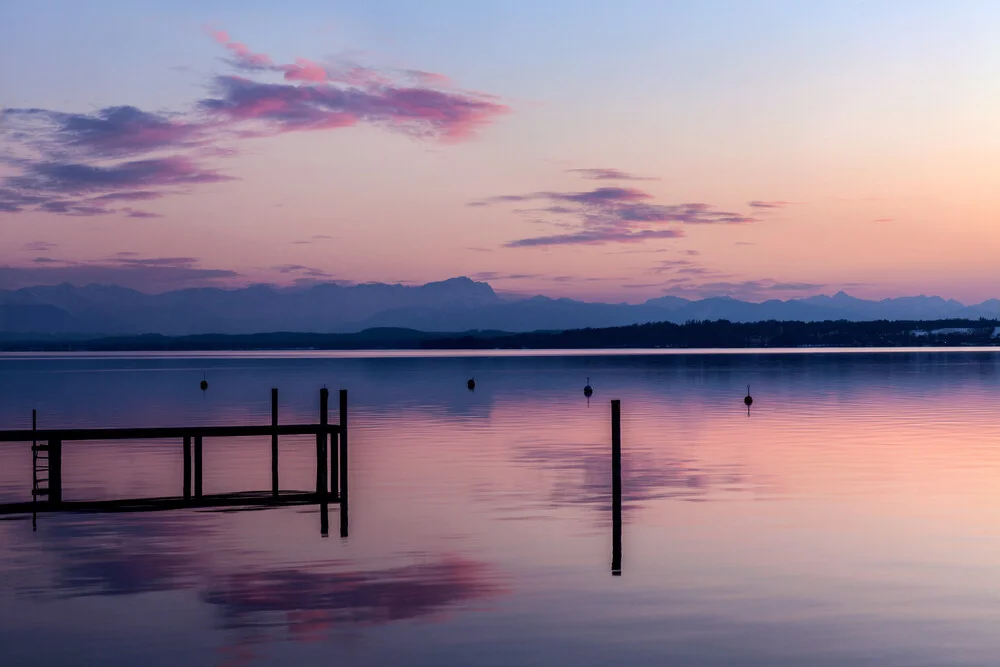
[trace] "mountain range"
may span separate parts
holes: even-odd
[[[514,298],[498,295],[489,284],[461,277],[417,286],[378,283],[350,285],[328,283],[292,288],[258,285],[237,289],[197,288],[150,294],[114,285],[75,286],[67,284],[0,291],[0,332],[7,334],[84,335],[128,335],[154,333],[167,335],[238,334],[284,331],[328,333],[350,333],[372,328],[395,327],[441,332],[484,330],[517,332],[622,326],[663,321],[679,323],[695,320],[729,320],[734,322],[850,320],[854,321],[1000,318],[1000,300],[994,298],[972,306],[934,296],[917,296],[865,301],[842,292],[833,295],[753,303],[722,296],[693,300],[672,296],[654,298],[640,304],[588,302],[570,299],[542,297]]]

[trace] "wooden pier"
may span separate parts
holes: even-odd
[[[38,429],[34,410],[32,418],[33,429],[0,431],[0,442],[31,442],[34,476],[31,502],[0,504],[0,515],[61,511],[151,511],[186,508],[261,507],[313,504],[320,504],[324,534],[328,523],[327,506],[332,503],[340,505],[341,535],[347,534],[348,480],[348,443],[347,390],[339,391],[339,421],[329,424],[329,390],[324,388],[320,390],[319,422],[311,424],[278,424],[278,389],[271,389],[271,423],[267,425],[223,426],[179,426],[144,428]],[[183,487],[181,495],[169,497],[88,501],[84,500],[70,501],[63,499],[63,448],[70,442],[116,440],[153,440],[173,439],[179,442],[183,452]],[[271,435],[271,490],[205,495],[203,491],[203,445],[205,439]],[[282,491],[279,486],[279,438],[283,435],[316,435],[316,485],[314,491]]]

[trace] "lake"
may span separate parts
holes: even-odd
[[[633,353],[406,355],[349,353],[0,355],[0,429],[30,428],[32,408],[38,409],[39,428],[270,423],[270,387],[279,387],[282,422],[315,422],[321,386],[334,390],[350,390],[351,534],[321,536],[318,508],[104,514],[39,514],[36,532],[29,516],[0,519],[0,662],[4,665],[497,665],[980,665],[996,663],[1000,639],[1000,353],[991,351],[799,351],[792,353]],[[64,444],[65,500],[179,495],[182,483],[182,450],[179,442]],[[205,493],[270,488],[270,437],[205,441]],[[612,576],[610,399],[621,399],[623,452],[622,575]],[[0,503],[31,498],[31,454],[28,446],[0,444]],[[309,489],[314,482],[315,448],[311,437],[281,438],[281,488]],[[749,383],[754,400],[749,416],[742,401]],[[581,391],[589,378],[595,392],[588,402]]]

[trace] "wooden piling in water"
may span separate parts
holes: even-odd
[[[192,484],[192,461],[191,440],[191,436],[183,436],[183,496],[185,500],[191,500]]]
[[[621,517],[622,505],[621,495],[622,491],[621,470],[621,409],[620,400],[611,400],[612,416],[612,481],[613,546],[612,571],[613,576],[621,576],[622,568],[622,521]]]
[[[339,415],[340,419],[339,428],[340,468],[340,491],[343,503],[346,505],[348,497],[348,414],[347,410],[348,402],[346,388],[339,391]]]
[[[194,494],[195,498],[201,498],[203,494],[203,437],[197,434],[194,438]]]
[[[49,465],[49,502],[54,506],[58,506],[62,501],[62,441],[57,439],[49,440],[49,449],[48,453]]]
[[[275,432],[271,437],[271,478],[272,496],[277,499],[279,491],[278,452],[278,436]],[[271,425],[277,427],[278,425],[278,388],[271,388]]]
[[[327,472],[327,431],[321,428],[316,435],[316,449],[317,457],[316,480],[316,492],[321,501],[326,499],[328,489]],[[320,425],[324,427],[328,425],[328,405],[329,391],[325,387],[320,390]]]
[[[340,389],[339,394],[339,427],[338,431],[340,467],[339,465],[340,483],[339,497],[340,503],[340,536],[345,539],[348,535],[348,524],[349,520],[348,505],[348,416],[347,408],[348,404],[347,389]]]

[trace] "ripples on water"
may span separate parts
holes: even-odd
[[[41,515],[36,534],[27,520],[0,521],[0,657],[3,664],[214,665],[272,664],[543,665],[982,665],[995,663],[1000,613],[1000,356],[991,352],[850,354],[348,358],[297,355],[0,357],[0,428],[28,428],[31,408],[39,409],[39,427],[268,423],[270,386],[280,387],[281,421],[315,421],[320,386],[351,390],[351,536],[322,538],[313,507],[234,513],[183,511],[149,514]],[[67,500],[179,494],[182,472],[179,442],[66,444],[64,494]],[[269,438],[205,442],[205,493],[269,488]],[[623,403],[624,576],[611,578],[610,397]],[[0,445],[0,502],[30,500],[31,457],[25,446]],[[309,438],[282,438],[282,488],[311,488],[315,466]],[[749,419],[742,402],[748,383],[755,398]],[[581,392],[588,375],[596,391],[589,404]],[[211,383],[206,394],[197,388],[204,372]],[[475,375],[475,393],[464,386]]]

